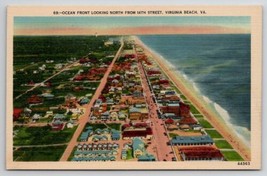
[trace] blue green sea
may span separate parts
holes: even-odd
[[[190,84],[201,97],[203,101],[216,111],[224,120],[249,146],[250,142],[251,117],[250,106],[251,100],[250,96],[251,86],[250,88],[251,78],[250,72],[251,66],[251,34],[219,34],[217,35],[148,35],[138,36],[144,44],[167,61],[176,73],[180,75],[187,80],[187,84]]]

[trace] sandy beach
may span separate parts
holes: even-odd
[[[251,160],[251,152],[250,150],[245,144],[229,126],[219,117],[213,112],[207,108],[205,106],[190,90],[190,89],[186,87],[186,85],[183,80],[182,81],[181,75],[178,75],[173,71],[169,67],[167,63],[156,54],[151,51],[138,37],[133,37],[136,43],[144,48],[144,51],[147,56],[151,56],[157,63],[162,70],[169,78],[173,83],[187,98],[206,118],[212,125],[232,146],[243,158],[243,159],[248,161]]]

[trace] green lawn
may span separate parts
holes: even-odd
[[[100,129],[108,128],[105,126],[107,125],[100,123],[102,124],[95,124],[97,123],[91,124],[93,123],[87,123],[86,126],[85,125],[84,131],[86,131],[88,130],[85,130],[86,128],[86,127],[91,126],[92,126],[93,130],[95,130],[99,128]]]
[[[26,148],[19,148],[19,149],[14,151],[13,156],[13,160],[16,161],[58,161],[62,155],[66,147],[66,145],[62,145],[63,146],[40,147]]]
[[[208,133],[207,134],[211,136],[211,138],[223,138],[220,133],[215,130],[204,130]]]
[[[14,146],[27,145],[38,145],[49,144],[53,144],[68,143],[71,138],[77,127],[75,127],[71,129],[65,128],[64,130],[60,131],[52,131],[50,126],[46,126],[42,127],[14,127],[14,131],[17,131],[17,135],[13,138]]]
[[[127,155],[126,159],[129,160],[129,159],[133,159],[132,149],[128,149],[130,150],[127,150]]]
[[[200,114],[195,114],[194,117],[198,119],[204,118],[204,116]]]
[[[190,105],[190,110],[192,114],[200,114],[200,113],[191,103]]]
[[[221,151],[227,161],[243,161],[243,159],[237,152],[233,151]]]
[[[183,100],[187,100],[187,98],[182,94],[180,94],[180,96]]]
[[[198,119],[198,121],[200,124],[201,126],[202,124],[203,128],[213,128],[213,126],[207,121],[203,119]]]
[[[105,124],[108,126],[113,129],[120,131],[121,129],[121,124],[119,123],[113,123],[109,124]]]
[[[225,140],[216,140],[215,143],[218,148],[223,149],[232,149],[232,146]]]
[[[169,133],[169,136],[172,138],[176,136],[180,136],[177,134],[173,133]]]

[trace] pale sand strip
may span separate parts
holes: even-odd
[[[190,101],[207,119],[217,131],[221,133],[221,134],[243,158],[245,160],[249,161],[251,160],[251,156],[250,149],[245,145],[243,141],[239,139],[239,138],[234,131],[225,124],[226,123],[219,118],[215,113],[211,111],[203,105],[199,99],[194,96],[186,86],[180,77],[176,74],[169,68],[168,64],[163,61],[159,56],[154,53],[137,37],[133,37],[137,44],[143,47],[144,51],[147,56],[151,56],[158,64],[160,67],[174,84]]]

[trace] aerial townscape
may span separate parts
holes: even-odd
[[[156,56],[135,36],[14,36],[13,86],[13,160],[17,162],[24,161],[48,161],[91,162],[117,161],[126,162],[150,162],[165,161],[169,162],[196,161],[239,161],[246,160],[247,156],[238,147],[234,139],[230,138],[220,125],[206,114],[204,109],[200,108],[188,90],[170,72],[169,68]]]

